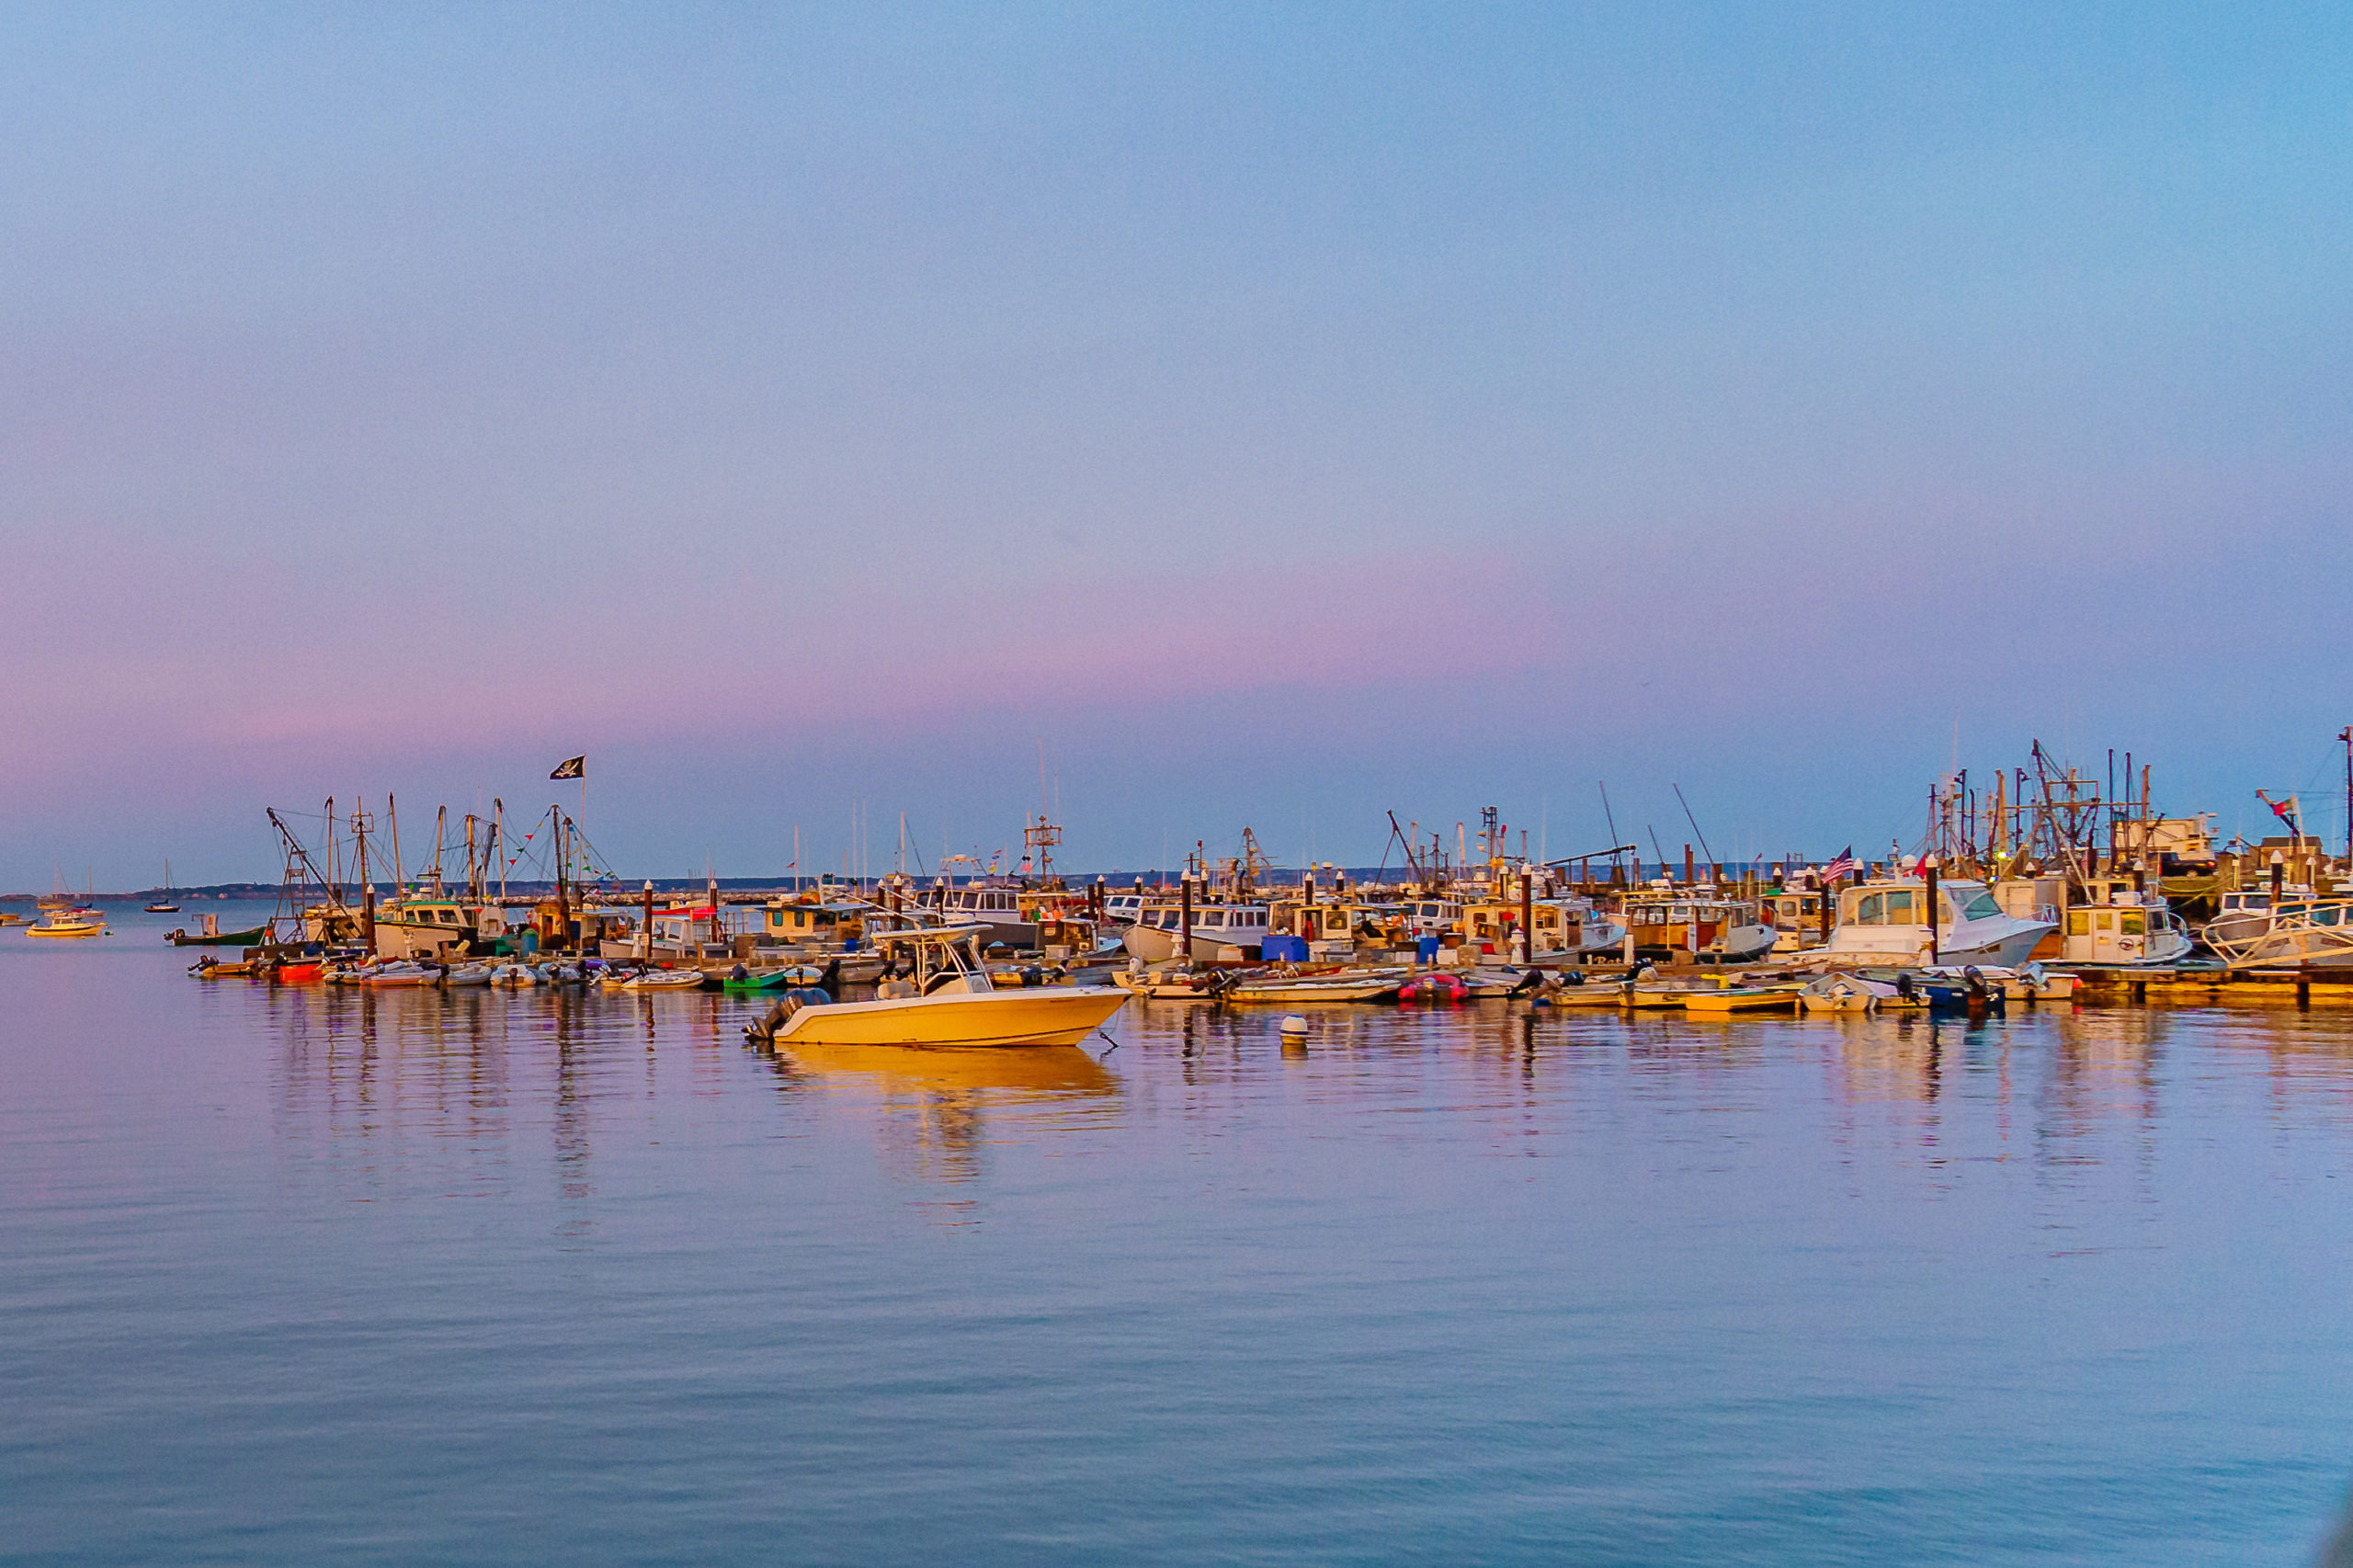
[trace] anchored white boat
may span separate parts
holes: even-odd
[[[801,1042],[829,1046],[971,1046],[1074,1045],[1087,1038],[1126,1003],[1128,993],[1114,986],[995,986],[981,960],[977,944],[986,938],[987,926],[966,925],[877,935],[880,943],[913,948],[916,978],[885,983],[885,994],[869,1002],[837,1003],[789,994],[752,1033],[768,1043],[789,1049]]]
[[[2221,894],[2221,910],[2200,933],[2208,947],[2234,967],[2304,967],[2324,970],[2353,968],[2353,899],[2299,896],[2299,890],[2288,890],[2275,905],[2268,892],[2253,891],[2229,892]]]
[[[2004,913],[1985,883],[1969,880],[1943,881],[1938,887],[1933,954],[1927,886],[1920,879],[1880,879],[1839,890],[1838,922],[1827,945],[1791,955],[1791,961],[1824,964],[1915,967],[1934,961],[1942,964],[2012,967],[2026,963],[2041,939],[2056,928],[2052,922],[2017,918]]]
[[[1263,903],[1200,903],[1191,909],[1191,961],[1229,963],[1257,960],[1269,930],[1269,905]],[[1176,951],[1184,914],[1178,902],[1147,903],[1122,937],[1126,952],[1149,963],[1160,963],[1180,956]]]

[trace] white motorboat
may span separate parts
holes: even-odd
[[[764,1043],[789,1050],[798,1046],[980,1046],[1074,1045],[1088,1037],[1126,1002],[1128,993],[1116,987],[1052,985],[1001,988],[995,985],[980,959],[979,946],[988,927],[972,925],[880,934],[878,941],[914,949],[915,979],[890,983],[881,996],[869,1002],[822,1002],[796,992],[782,998],[765,1020],[746,1031]]]
[[[2013,968],[2027,962],[2042,938],[2057,929],[2052,922],[2017,918],[2003,912],[1985,883],[1971,880],[1942,881],[1937,889],[1938,916],[1933,931],[1927,922],[1927,889],[1921,879],[1878,879],[1838,891],[1838,921],[1828,944],[1790,955],[1790,961],[1820,965],[1916,967],[1927,963]]]
[[[1193,961],[1234,963],[1258,960],[1269,928],[1269,905],[1263,903],[1196,903],[1191,910],[1189,959]],[[1185,913],[1179,902],[1145,904],[1137,922],[1128,927],[1122,941],[1128,953],[1149,963],[1161,963],[1181,956],[1176,952]]]
[[[2201,936],[2207,946],[2234,968],[2270,967],[2340,970],[2353,966],[2353,899],[2313,897],[2301,890],[2288,889],[2276,904],[2268,892],[2249,890],[2222,892],[2219,914],[2204,926]]]

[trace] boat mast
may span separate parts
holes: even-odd
[[[558,915],[556,935],[559,949],[563,941],[569,934],[569,900],[563,839],[563,822],[559,804],[551,807],[552,846],[556,862]]]
[[[388,807],[395,874],[395,900],[403,897],[405,877],[398,843],[396,800],[388,792]]]

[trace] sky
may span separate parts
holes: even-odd
[[[276,875],[264,810],[489,808],[520,820],[579,795],[547,771],[587,755],[586,834],[624,876],[804,869],[887,868],[904,826],[923,862],[1011,846],[1041,803],[1066,825],[1066,865],[1133,869],[1255,829],[1278,861],[1378,859],[1391,812],[1447,834],[1488,804],[1556,857],[1652,834],[1677,857],[1690,812],[1719,859],[1918,838],[1934,776],[2023,765],[2032,741],[2100,773],[2111,746],[2154,767],[2157,806],[2256,831],[2256,788],[2305,792],[2313,826],[2344,831],[2345,636],[2353,569],[2353,13],[2316,6],[12,6],[0,38],[0,888],[201,882]]]

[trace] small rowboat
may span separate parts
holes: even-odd
[[[265,972],[265,967],[260,960],[218,960],[206,959],[194,965],[188,972],[201,979],[250,978]]]
[[[622,989],[633,991],[699,989],[704,984],[704,977],[699,971],[689,969],[641,971],[623,983]]]
[[[1684,1006],[1687,1013],[1700,1015],[1721,1015],[1741,1012],[1790,1009],[1799,1003],[1798,988],[1794,986],[1731,986],[1714,990],[1693,990],[1685,994]]]
[[[762,971],[745,971],[728,975],[722,982],[722,989],[730,994],[756,994],[784,991],[798,986],[815,986],[823,980],[823,971],[813,966],[788,966]]]
[[[1116,972],[1111,977],[1116,986],[1131,995],[1151,1000],[1216,1000],[1218,996],[1212,974],[1173,971],[1158,974],[1147,973]]]
[[[1272,975],[1241,980],[1226,987],[1222,995],[1227,1002],[1240,1004],[1355,1003],[1393,999],[1408,978],[1404,971],[1387,970],[1287,976]]]

